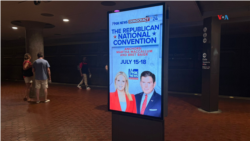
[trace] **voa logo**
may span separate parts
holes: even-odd
[[[229,20],[228,15],[223,15],[225,16],[221,15],[218,15],[218,19],[221,20],[221,19],[228,20]]]

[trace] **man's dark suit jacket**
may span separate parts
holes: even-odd
[[[160,95],[154,91],[154,92],[150,100],[147,105],[146,110],[145,108],[144,115],[145,115],[157,117],[161,117],[161,95]],[[143,95],[143,92],[140,93],[135,95],[137,108],[137,114],[140,114],[141,110],[140,112],[140,106],[142,101],[141,100]]]

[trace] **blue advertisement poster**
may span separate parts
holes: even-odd
[[[163,32],[163,5],[155,6],[113,13],[109,13],[109,65],[110,81],[109,88],[109,109],[111,110],[144,115],[158,118],[162,117],[162,51],[163,42],[162,44]]]

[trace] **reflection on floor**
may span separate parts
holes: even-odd
[[[2,141],[111,141],[111,113],[107,111],[107,89],[96,89],[92,88],[90,91],[80,90],[75,86],[63,85],[50,85],[48,90],[50,103],[31,104],[23,101],[24,83],[18,82],[2,82],[1,87],[1,135]],[[168,141],[250,141],[250,100],[220,99],[219,109],[222,110],[222,114],[208,114],[200,112],[197,109],[200,104],[199,97],[195,96],[171,95],[168,101],[169,108],[168,113],[168,117],[165,118],[165,140]]]

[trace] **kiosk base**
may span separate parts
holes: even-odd
[[[159,120],[154,120],[146,119],[135,117],[123,115],[112,112],[112,141],[164,141],[164,119],[163,121]]]

